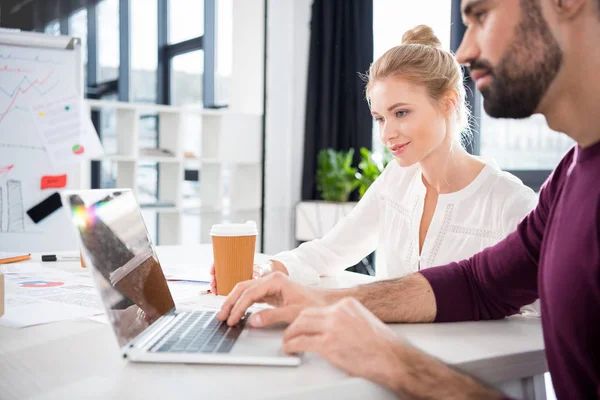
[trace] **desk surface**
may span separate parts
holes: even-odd
[[[365,380],[349,377],[315,355],[306,355],[303,365],[296,367],[277,367],[144,364],[128,363],[121,358],[111,328],[107,325],[87,320],[74,320],[19,329],[0,327],[0,392],[2,399],[123,398],[133,399],[164,398],[184,399],[209,397],[222,398],[331,398],[334,393],[337,398],[392,398],[390,393]],[[537,375],[547,371],[540,320],[523,317],[513,317],[499,321],[473,322],[448,324],[403,324],[391,325],[394,330],[420,349],[484,381],[493,384]],[[158,248],[161,263],[197,264],[207,268],[211,262],[210,246],[179,246]],[[321,285],[329,287],[345,287],[372,281],[369,277],[347,272],[341,275],[322,279]],[[78,263],[54,263],[57,268],[65,270],[78,270]]]

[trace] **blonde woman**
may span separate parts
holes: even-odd
[[[466,103],[461,68],[451,53],[442,49],[440,41],[428,26],[418,26],[404,34],[402,45],[390,49],[370,67],[366,93],[372,114],[379,127],[380,138],[395,158],[369,189],[354,209],[322,238],[305,243],[295,249],[275,255],[268,264],[255,266],[255,278],[279,270],[293,279],[308,284],[318,282],[321,276],[333,275],[359,262],[375,249],[384,262],[378,262],[377,278],[397,278],[431,267],[465,259],[498,242],[514,230],[520,220],[536,205],[536,195],[517,178],[470,154],[461,146],[460,133],[468,130],[469,112]],[[213,291],[217,289],[213,278]]]

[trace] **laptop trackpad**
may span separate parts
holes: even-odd
[[[239,356],[275,357],[282,357],[287,356],[282,350],[283,335],[284,327],[256,328],[246,327],[242,332],[239,338],[229,354]]]

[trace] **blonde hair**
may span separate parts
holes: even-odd
[[[470,131],[470,110],[466,103],[466,93],[463,83],[463,76],[462,69],[451,52],[442,49],[441,43],[430,27],[425,25],[419,25],[405,33],[402,38],[402,44],[389,50],[372,64],[369,70],[366,89],[367,99],[370,103],[370,91],[375,81],[392,76],[402,77],[412,82],[425,85],[431,98],[437,102],[441,101],[450,91],[454,90],[458,93],[457,114],[457,122],[458,132],[468,135]]]

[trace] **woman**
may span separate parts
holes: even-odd
[[[369,189],[351,213],[341,220],[325,237],[305,243],[293,250],[277,254],[268,264],[255,266],[255,277],[279,270],[302,283],[316,283],[320,276],[335,274],[359,262],[376,248],[383,261],[376,270],[377,278],[396,278],[427,268],[466,258],[498,242],[514,230],[517,224],[536,204],[536,195],[517,178],[467,153],[460,143],[460,132],[468,131],[469,111],[466,105],[462,71],[452,54],[442,49],[440,42],[428,26],[418,26],[403,35],[403,44],[389,50],[371,66],[368,77],[367,96],[373,117],[378,124],[381,140],[395,158]]]

